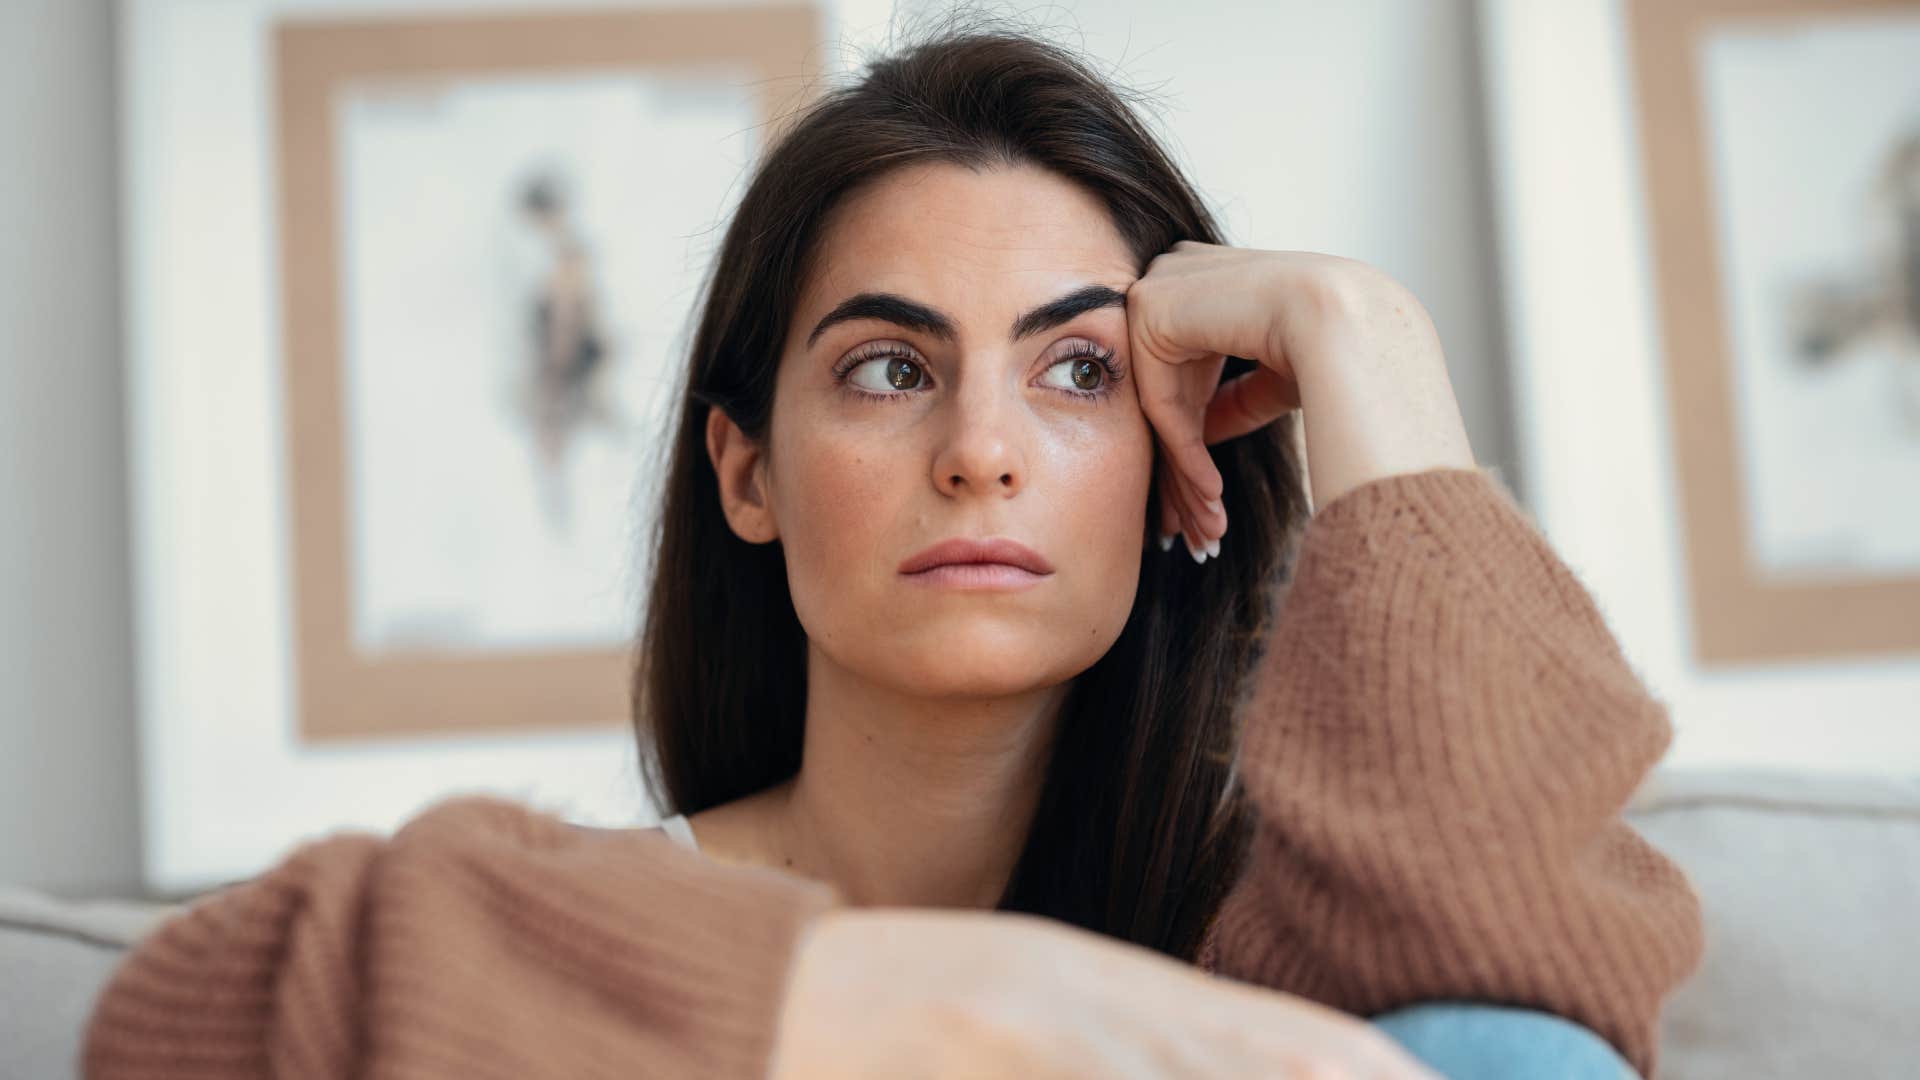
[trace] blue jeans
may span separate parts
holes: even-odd
[[[1560,1080],[1642,1080],[1629,1064],[1603,1037],[1574,1021],[1538,1010],[1484,1002],[1443,1000],[1416,1003],[1372,1017],[1369,1022],[1385,1031],[1417,1059],[1450,1080],[1527,1080],[1550,1077]]]

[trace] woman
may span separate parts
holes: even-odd
[[[1230,249],[1190,187],[1115,92],[1066,53],[1014,34],[949,35],[872,65],[862,80],[811,105],[761,161],[728,231],[705,298],[666,475],[661,535],[635,679],[635,718],[672,816],[666,832],[581,830],[501,799],[462,798],[427,811],[393,837],[333,836],[165,927],[115,975],[89,1033],[89,1071],[116,1076],[146,1048],[217,1045],[227,1059],[399,1072],[579,1075],[642,1066],[673,1075],[1346,1075],[1376,1077],[1653,1075],[1659,1005],[1701,956],[1700,907],[1682,872],[1619,819],[1625,800],[1672,738],[1664,709],[1634,677],[1583,588],[1470,454],[1432,323],[1408,291],[1369,267],[1324,255]],[[1295,416],[1308,417],[1303,478]]]

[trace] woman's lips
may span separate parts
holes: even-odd
[[[909,580],[921,584],[957,589],[1005,591],[1030,587],[1054,572],[1053,566],[1038,552],[1015,540],[1005,537],[974,538],[954,537],[936,544],[903,561],[898,571]]]
[[[1047,575],[1037,574],[1023,568],[1003,563],[947,563],[925,570],[903,575],[908,580],[919,584],[965,590],[1004,591],[1028,588],[1042,581]]]

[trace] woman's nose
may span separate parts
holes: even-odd
[[[1011,496],[1023,488],[1026,480],[1025,434],[1019,427],[1026,412],[1013,387],[986,385],[990,380],[974,377],[945,402],[944,415],[934,422],[939,425],[938,444],[933,458],[934,482],[942,493],[954,496],[989,493]]]

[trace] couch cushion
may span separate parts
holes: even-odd
[[[0,886],[0,1077],[57,1077],[78,1075],[78,1044],[95,998],[128,946],[178,906],[124,901],[67,902],[25,889]]]
[[[1627,807],[1627,818],[1648,840],[1682,865],[1702,896],[1708,945],[1701,967],[1669,1000],[1663,1016],[1661,1080],[1764,1080],[1811,1077],[1886,1077],[1915,1075],[1913,1018],[1920,1008],[1920,777],[1812,774],[1763,769],[1693,771],[1657,769]]]

